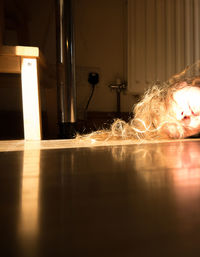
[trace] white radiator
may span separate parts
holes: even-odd
[[[164,81],[174,74],[179,72],[189,65],[200,59],[200,54],[200,0],[128,0],[128,90],[134,94],[140,94],[153,82],[157,80]]]

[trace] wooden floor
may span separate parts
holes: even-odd
[[[59,257],[160,257],[190,257],[199,256],[200,252],[200,140],[196,139],[189,140],[134,144],[130,142],[121,144],[117,142],[105,143],[89,143],[73,141],[41,141],[36,142],[14,141],[0,141],[0,256],[19,257],[46,257],[50,256]]]

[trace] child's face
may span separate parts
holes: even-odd
[[[189,86],[185,83],[186,87],[184,87],[180,89],[173,93],[173,98],[174,102],[170,103],[169,112],[175,115],[176,120],[177,120],[182,124],[184,129],[184,133],[183,137],[187,137],[196,134],[200,132],[200,88],[198,87],[193,86]]]

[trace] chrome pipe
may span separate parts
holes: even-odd
[[[76,121],[76,89],[75,66],[75,50],[74,27],[74,11],[73,0],[56,0],[56,43],[57,65],[57,90],[58,112],[58,123],[60,131],[60,137],[65,138],[71,138],[71,133],[73,129],[74,124]]]

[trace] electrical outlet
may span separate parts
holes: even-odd
[[[88,76],[88,82],[93,86],[94,86],[99,83],[99,74],[95,72],[90,72]]]
[[[77,87],[84,87],[89,85],[88,78],[88,77],[91,72],[94,73],[98,73],[100,78],[101,76],[101,69],[98,67],[93,67],[81,66],[77,66],[76,69],[76,79]]]

